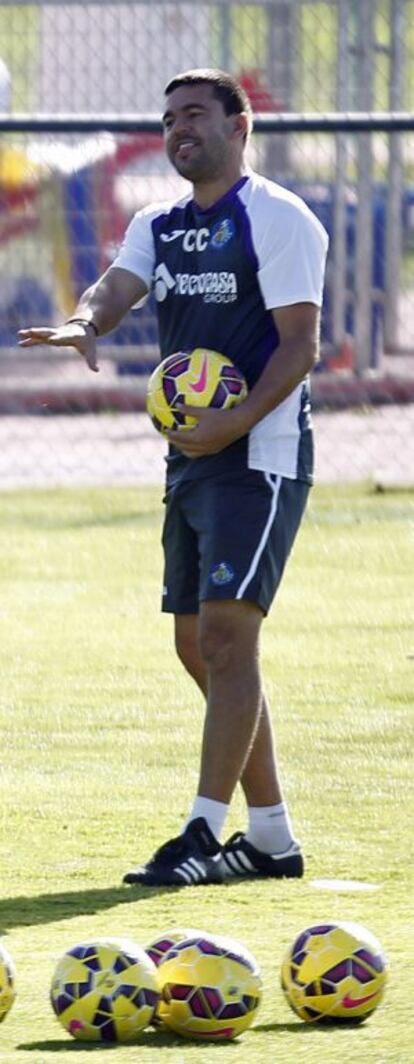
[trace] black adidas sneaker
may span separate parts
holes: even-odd
[[[303,857],[298,843],[294,842],[286,852],[269,855],[255,848],[246,838],[244,833],[236,832],[224,845],[222,849],[222,856],[225,867],[225,876],[227,880],[238,877],[251,878],[271,877],[280,878],[298,878],[303,876],[304,866]]]
[[[219,883],[224,881],[225,871],[222,859],[222,849],[204,818],[197,818],[189,823],[184,833],[170,840],[161,846],[147,864],[131,870],[123,878],[124,883],[151,886],[180,886]]]

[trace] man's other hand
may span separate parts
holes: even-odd
[[[97,363],[96,344],[96,335],[93,325],[71,322],[54,328],[46,328],[38,327],[19,330],[18,337],[18,347],[26,347],[42,345],[74,347],[85,360],[91,371],[98,372],[99,368]]]

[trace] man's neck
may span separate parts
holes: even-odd
[[[243,165],[232,173],[209,182],[197,183],[193,183],[194,198],[198,206],[202,209],[206,209],[210,207],[224,196],[247,173],[247,168]]]

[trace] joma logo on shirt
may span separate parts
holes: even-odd
[[[193,229],[186,230],[182,229],[176,229],[171,233],[161,233],[160,236],[161,241],[168,243],[177,239],[183,236],[182,245],[184,251],[191,252],[195,250],[200,251],[204,251],[208,245],[210,236],[210,230],[204,227],[197,230]]]
[[[160,240],[164,243],[169,243],[174,242],[182,237],[182,247],[185,252],[203,252],[209,245],[217,249],[221,249],[231,240],[234,235],[234,224],[230,218],[225,218],[214,225],[211,231],[207,227],[193,228],[187,230],[177,228],[168,233],[160,233]]]
[[[235,301],[238,295],[236,274],[231,271],[213,271],[196,274],[184,273],[177,273],[174,277],[163,262],[156,269],[154,277],[154,289],[156,300],[161,303],[167,298],[169,291],[178,296],[194,296],[201,295],[204,303],[229,303]]]

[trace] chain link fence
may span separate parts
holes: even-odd
[[[0,2],[0,177],[0,486],[154,482],[162,477],[164,445],[142,412],[147,373],[157,360],[157,328],[152,300],[100,342],[101,373],[96,379],[70,351],[16,348],[16,331],[23,326],[59,322],[72,311],[80,292],[110,264],[133,212],[151,201],[173,197],[188,188],[166,161],[157,122],[166,81],[178,71],[193,66],[221,66],[237,74],[250,95],[254,111],[262,116],[304,115],[300,132],[255,132],[249,151],[249,164],[301,194],[325,224],[331,238],[322,321],[322,358],[314,379],[318,471],[321,480],[372,478],[380,484],[414,482],[414,357],[414,0],[276,0],[187,3],[103,0],[88,3]],[[413,116],[412,128],[359,132],[332,132],[332,124],[315,133],[305,116],[357,112]],[[136,116],[134,131],[116,131],[115,117]],[[80,118],[98,116],[97,131],[85,133]],[[39,132],[46,129],[50,118],[59,119],[53,132]]]

